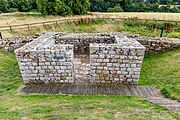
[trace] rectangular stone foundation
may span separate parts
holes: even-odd
[[[129,84],[138,84],[139,74],[140,76],[140,70],[144,55],[145,49],[140,43],[135,40],[119,35],[114,35],[110,33],[106,33],[102,34],[101,33],[93,34],[76,34],[54,33],[46,33],[31,42],[20,48],[15,51],[19,66],[24,82],[30,84],[50,84],[69,83],[73,84],[75,79],[74,70],[74,54],[85,54],[90,56],[90,70],[89,74],[91,83],[106,83]]]

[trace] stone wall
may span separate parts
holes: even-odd
[[[157,37],[148,37],[130,34],[123,34],[129,38],[131,38],[135,39],[139,42],[146,47],[145,55],[151,55],[163,53],[169,51],[176,49],[180,49],[180,39],[176,38],[167,38],[161,37],[163,38]],[[122,33],[101,33],[97,34],[95,35],[97,36],[93,36],[93,34],[88,34],[89,38],[85,38],[87,37],[87,34],[80,35],[82,39],[78,40],[76,36],[76,38],[71,37],[66,34],[67,35],[64,39],[68,40],[66,42],[58,35],[56,35],[56,39],[58,43],[64,44],[66,43],[75,45],[74,50],[76,54],[84,54],[82,53],[88,54],[89,52],[89,46],[88,45],[94,41],[94,42],[99,43],[114,43],[113,38],[111,38],[110,39],[109,34],[122,36]],[[39,35],[35,35],[37,36],[29,37],[15,37],[2,40],[0,40],[0,49],[2,49],[8,51],[13,51],[18,48],[22,46],[31,41]],[[104,41],[102,38],[104,37]],[[96,39],[93,38],[96,37]],[[100,37],[101,39],[99,39]],[[95,41],[96,40],[98,41]]]
[[[140,73],[141,65],[144,57],[145,47],[143,47],[140,43],[135,40],[131,40],[124,37],[122,38],[116,37],[117,43],[113,44],[90,44],[90,71],[91,79],[90,77],[91,82],[102,83],[107,83],[126,84],[138,84],[138,81]]]
[[[48,84],[69,83],[73,83],[75,79],[74,74],[74,54],[85,54],[90,51],[90,83],[107,83],[130,84],[138,84],[139,74],[140,76],[140,70],[144,54],[145,49],[138,41],[131,39],[119,34],[118,35],[105,33],[103,34],[76,34],[56,33],[46,33],[31,42],[16,50],[15,52],[18,62],[23,78],[24,82],[30,84]],[[75,47],[80,47],[78,52]]]
[[[135,39],[139,42],[146,47],[146,49],[145,54],[148,55],[152,55],[159,54],[169,51],[177,49],[180,49],[180,39],[176,38],[167,38],[161,37],[163,38],[157,37],[149,37],[141,36],[137,35],[127,34],[127,37]]]
[[[73,44],[74,46],[74,52],[76,55],[81,54],[89,54],[89,49],[90,51],[89,47],[90,43],[104,43],[111,44],[115,42],[115,38],[109,34],[99,34],[101,33],[97,34],[98,33],[94,34],[68,34],[64,36],[62,36],[56,35],[55,39],[57,40],[54,42],[61,44]]]
[[[74,75],[73,62],[74,58],[73,53],[73,45],[65,44],[67,45],[55,44],[54,39],[55,38],[51,37],[53,35],[57,33],[47,33],[49,34],[45,34],[31,42],[16,50],[15,51],[19,66],[24,82],[30,84],[48,84],[69,83],[73,83],[74,81]]]
[[[6,51],[14,51],[16,49],[21,47],[27,43],[31,42],[33,39],[32,37],[27,36],[23,36],[21,37],[14,37],[1,40],[0,41],[0,49],[2,49]]]

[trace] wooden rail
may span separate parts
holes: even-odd
[[[28,29],[30,29],[32,27],[43,26],[48,25],[61,23],[66,22],[77,21],[82,19],[85,18],[85,17],[80,17],[78,18],[68,18],[57,20],[51,21],[41,22],[26,24],[17,25],[5,26],[0,26],[0,29],[1,31],[8,30],[12,31],[18,29],[25,29],[23,28]],[[164,20],[160,20],[148,19],[128,18],[111,17],[97,17],[93,16],[95,17],[91,16],[93,17],[86,17],[87,18],[95,20],[98,19],[107,19],[122,20],[126,20],[131,19],[145,21],[157,21],[172,22],[176,22],[176,23],[180,22],[180,21],[176,21]]]

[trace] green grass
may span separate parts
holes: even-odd
[[[141,120],[159,119],[157,120],[164,119],[169,120],[174,119],[178,119],[180,116],[177,114],[156,105],[150,103],[142,98],[136,97],[129,97],[107,96],[84,96],[62,95],[21,95],[17,95],[15,91],[24,83],[22,79],[18,68],[18,64],[15,57],[13,53],[2,51],[0,49],[0,119],[14,120],[15,119],[45,119],[49,120],[54,119],[90,119],[98,119],[102,120],[109,119],[116,119],[118,120],[123,119],[130,120],[143,119]],[[180,55],[180,50],[169,52],[161,55],[155,56],[146,56],[143,63],[140,81],[140,85],[151,85],[156,86],[161,89],[166,88],[169,93],[173,96],[179,99],[180,98],[179,91],[179,83],[180,73],[179,69]]]
[[[160,55],[152,56],[145,56],[142,67],[141,71],[140,82],[141,85],[150,85],[155,86],[160,89],[162,93],[163,93],[169,97],[180,100],[180,49],[175,51],[166,53]]]

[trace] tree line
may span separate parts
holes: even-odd
[[[42,13],[44,15],[77,15],[84,14],[88,11],[95,12],[169,12],[180,13],[180,0],[0,0],[0,13],[3,12],[3,13],[12,12],[21,12],[38,11]]]
[[[131,12],[172,12],[179,13],[180,11],[180,0],[91,0],[90,3],[90,11],[97,12]]]

